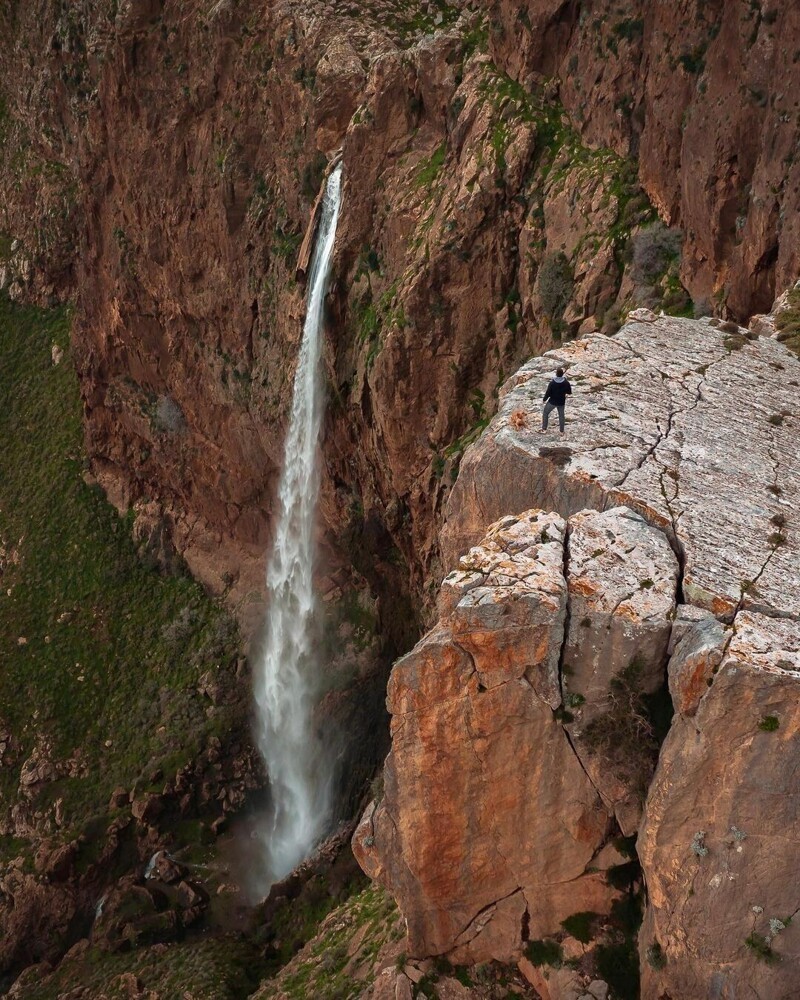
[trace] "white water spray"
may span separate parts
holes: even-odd
[[[332,754],[326,754],[311,724],[318,670],[311,645],[316,600],[313,591],[314,523],[319,484],[317,449],[323,407],[320,368],[324,304],[340,204],[341,164],[330,173],[323,198],[317,236],[309,270],[307,311],[295,378],[290,423],[285,446],[284,467],[279,488],[279,512],[274,546],[267,569],[268,612],[263,647],[255,667],[256,733],[258,745],[267,767],[272,795],[272,820],[260,834],[264,844],[269,882],[282,878],[304,858],[324,832],[330,816]]]

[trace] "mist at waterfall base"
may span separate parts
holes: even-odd
[[[268,610],[261,643],[253,663],[257,745],[267,768],[271,799],[269,808],[252,832],[260,857],[250,874],[250,894],[260,896],[301,862],[326,832],[331,818],[335,752],[314,728],[313,709],[319,690],[322,666],[316,658],[317,605],[313,587],[315,515],[319,488],[318,441],[324,405],[321,372],[324,308],[340,204],[341,168],[339,164],[329,175],[323,197],[315,245],[308,274],[307,310],[295,377],[290,421],[285,444],[284,467],[279,486],[275,539],[267,567]]]

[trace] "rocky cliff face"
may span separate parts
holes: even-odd
[[[644,717],[629,723],[624,712],[663,685],[669,620],[675,604],[677,562],[663,535],[625,507],[577,515],[568,525],[557,515],[534,511],[500,520],[445,580],[440,597],[440,623],[393,671],[387,700],[392,717],[392,748],[384,773],[385,797],[364,816],[355,840],[356,854],[367,872],[390,887],[407,918],[412,955],[449,955],[456,961],[511,960],[529,940],[557,932],[561,922],[577,912],[609,913],[615,894],[604,875],[621,860],[612,840],[636,829],[652,764],[635,728],[619,753],[608,733],[617,727],[649,725]]]
[[[782,41],[800,31],[800,11],[786,4],[689,0],[685,3],[611,2],[588,4],[558,0],[530,0],[522,5],[504,0],[486,0],[492,26],[491,51],[501,67],[523,82],[541,73],[560,80],[560,99],[588,144],[606,144],[623,155],[638,155],[640,180],[664,219],[683,228],[686,239],[682,276],[695,301],[718,296],[726,301],[735,319],[769,307],[776,292],[794,280],[798,272],[796,210],[800,189],[800,165],[796,156],[798,129],[798,70],[794,51]]]
[[[677,269],[698,303],[715,295],[737,315],[765,308],[794,266],[796,108],[791,103],[796,68],[778,38],[791,36],[797,14],[744,3],[649,7],[634,1],[587,11],[578,3],[488,4],[474,8],[441,0],[419,9],[395,3],[309,5],[289,0],[255,13],[236,3],[98,2],[69,7],[45,0],[37,5],[9,4],[5,10],[2,132],[3,280],[17,296],[78,295],[75,334],[86,409],[87,444],[94,472],[119,507],[136,507],[139,534],[159,549],[177,547],[198,577],[230,600],[251,629],[260,612],[261,574],[302,307],[295,260],[326,160],[337,146],[345,149],[345,195],[327,355],[330,395],[322,524],[329,591],[371,588],[394,649],[409,639],[380,596],[408,588],[417,598],[438,580],[437,522],[461,453],[493,411],[503,374],[562,335],[616,327],[618,314],[643,297],[678,310],[690,308]],[[638,186],[636,173],[663,219],[685,231],[683,264],[674,257],[679,242],[659,231],[635,240],[656,215]],[[25,91],[15,82],[33,72],[35,85]]]
[[[595,871],[610,836],[635,828],[652,759],[631,768],[600,725],[623,695],[613,682],[637,662],[631,696],[641,707],[663,687],[668,615],[672,581],[661,536],[654,534],[612,586],[592,514],[582,523],[577,512],[627,508],[663,532],[681,561],[676,601],[711,612],[700,622],[681,609],[681,642],[667,668],[681,718],[698,720],[735,647],[718,620],[799,612],[790,580],[797,547],[791,530],[793,361],[775,341],[749,345],[745,331],[670,321],[630,326],[613,341],[591,336],[555,356],[575,365],[580,401],[568,448],[537,442],[528,388],[544,369],[530,364],[507,385],[499,417],[471,451],[498,405],[499,388],[524,359],[579,334],[613,333],[633,305],[743,317],[766,306],[797,268],[797,65],[784,40],[798,34],[795,8],[743,0],[669,4],[550,2],[310,3],[288,0],[255,9],[236,0],[11,1],[0,12],[0,283],[13,299],[75,300],[73,347],[81,381],[90,476],[121,510],[133,509],[141,552],[171,573],[184,557],[194,575],[227,600],[251,636],[263,612],[262,572],[305,292],[297,260],[327,162],[342,148],[346,183],[325,347],[328,396],[320,534],[331,688],[323,709],[380,754],[383,670],[432,617],[437,582],[497,519],[537,507],[566,520],[572,563],[556,580],[574,614],[552,622],[546,685],[532,662],[518,708],[542,730],[575,776],[589,827],[585,835],[573,801],[568,834],[579,846],[564,874],[603,915],[619,901]],[[515,928],[511,946],[488,918],[464,932],[463,955],[518,948],[525,918],[549,927],[564,910],[549,877],[526,857],[493,853],[491,870],[510,893],[502,919]],[[417,870],[385,876],[427,907],[417,940],[449,941],[440,916],[458,886],[436,894]],[[473,653],[458,584],[436,630],[446,655],[468,663]],[[645,923],[661,943],[685,886],[666,882]],[[747,952],[767,963],[788,939],[758,923]],[[628,591],[640,558],[664,569],[651,588]],[[412,740],[396,778],[398,797],[422,760]],[[510,652],[495,697],[524,687]],[[525,765],[543,793],[561,794],[534,754]],[[547,603],[526,579],[517,579],[520,608]],[[450,706],[463,720],[479,710],[471,689]],[[474,788],[502,762],[469,760]],[[485,634],[513,651],[515,638],[492,620]],[[430,653],[428,641],[408,660],[408,684]],[[350,802],[371,761],[352,760]],[[411,826],[396,847],[408,864],[417,834]],[[505,587],[488,564],[477,567],[488,589]],[[681,984],[700,973],[687,957]],[[415,727],[437,726],[421,709]],[[25,835],[46,832],[35,815]],[[391,704],[407,698],[398,679]],[[713,941],[696,961],[713,962]]]
[[[439,624],[393,671],[389,691],[393,746],[385,768],[385,794],[363,817],[353,846],[364,869],[391,889],[408,920],[411,947],[421,954],[509,958],[547,937],[563,941],[580,913],[608,914],[601,936],[614,930],[614,873],[601,874],[614,833],[636,833],[646,895],[645,919],[639,942],[644,997],[725,995],[749,987],[761,995],[791,997],[800,960],[794,887],[784,876],[795,839],[794,710],[800,673],[794,496],[799,478],[790,437],[795,431],[800,362],[774,339],[716,321],[673,320],[643,313],[612,338],[589,337],[530,362],[503,387],[498,415],[467,453],[449,502],[442,547],[448,558],[468,550],[442,585]],[[564,366],[574,387],[566,433],[538,434],[540,396],[555,365]],[[657,696],[667,681],[676,715]]]

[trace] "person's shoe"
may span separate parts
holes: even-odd
[[[537,431],[538,433],[543,434],[547,432],[548,431],[544,428],[541,428],[537,429]]]

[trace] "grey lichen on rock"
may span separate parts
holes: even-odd
[[[729,335],[709,321],[662,317],[653,321],[628,323],[615,337],[589,336],[528,362],[503,386],[499,411],[479,441],[465,454],[457,481],[451,493],[441,538],[445,565],[451,566],[496,517],[538,505],[566,516],[584,508],[603,509],[620,504],[629,506],[666,531],[684,558],[683,592],[687,601],[730,618],[739,606],[800,615],[800,588],[785,586],[794,576],[800,552],[796,510],[790,499],[800,488],[800,460],[795,444],[800,414],[800,360],[774,339],[747,340],[735,351],[725,344]],[[564,366],[573,384],[565,436],[536,434],[542,395],[555,366]],[[770,518],[782,517],[783,528],[777,533]],[[768,419],[777,412],[784,417],[778,426]],[[527,420],[511,419],[522,412]]]

